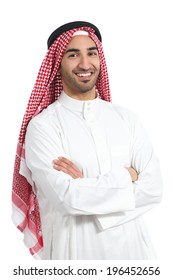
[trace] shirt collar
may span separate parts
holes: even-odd
[[[86,107],[91,110],[92,109],[93,109],[97,106],[99,98],[97,96],[95,99],[91,100],[85,100],[87,101],[75,99],[69,96],[63,91],[62,92],[58,100],[60,104],[69,109],[73,111],[83,112]]]

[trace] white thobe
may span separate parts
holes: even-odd
[[[97,98],[89,101],[81,101],[71,98],[62,92],[60,98],[31,120],[27,129],[25,150],[26,154],[26,162],[31,172],[34,188],[38,199],[41,218],[44,247],[42,259],[104,260],[109,259],[151,259],[155,258],[153,247],[142,219],[142,215],[160,202],[162,190],[160,171],[158,161],[154,154],[153,149],[140,123],[134,114],[125,109]],[[70,176],[54,169],[52,161],[61,155],[71,160],[77,167],[83,171],[84,178],[74,179]],[[133,167],[139,174],[137,182],[132,183],[130,174],[125,167]]]

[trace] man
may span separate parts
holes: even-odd
[[[15,163],[13,187],[13,203],[14,207],[13,220],[20,230],[24,232],[25,242],[33,256],[40,259],[137,259],[155,259],[154,251],[141,216],[160,202],[162,189],[160,171],[157,159],[144,131],[137,118],[132,113],[125,109],[112,104],[110,94],[107,70],[101,43],[101,36],[97,27],[87,22],[73,22],[64,25],[53,32],[49,38],[48,43],[49,49],[40,69],[24,118],[19,138],[19,143]]]

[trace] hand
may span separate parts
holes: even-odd
[[[59,157],[58,159],[53,160],[53,165],[54,169],[55,169],[59,171],[61,171],[71,176],[73,179],[82,178],[84,177],[82,172],[69,160],[68,159],[63,157]]]
[[[136,170],[133,168],[130,167],[126,168],[129,172],[131,176],[132,182],[134,182],[138,180],[138,174]]]

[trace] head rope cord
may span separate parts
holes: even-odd
[[[43,61],[41,66],[32,92],[29,100],[20,131],[15,159],[13,179],[12,196],[13,207],[12,220],[19,230],[24,233],[24,240],[25,244],[29,249],[30,253],[37,258],[41,258],[36,256],[43,250],[43,245],[41,226],[39,210],[37,198],[32,188],[33,184],[32,179],[28,181],[29,175],[27,179],[22,174],[22,169],[25,169],[25,174],[30,172],[25,163],[25,135],[28,123],[32,118],[38,114],[49,105],[58,99],[63,89],[61,78],[59,71],[61,61],[64,53],[74,33],[79,30],[86,30],[93,41],[94,41],[98,49],[100,60],[100,73],[96,84],[96,88],[99,98],[109,102],[111,101],[108,76],[106,64],[101,42],[99,40],[95,34],[93,29],[89,27],[81,27],[73,29],[62,34],[56,39],[50,47]]]

